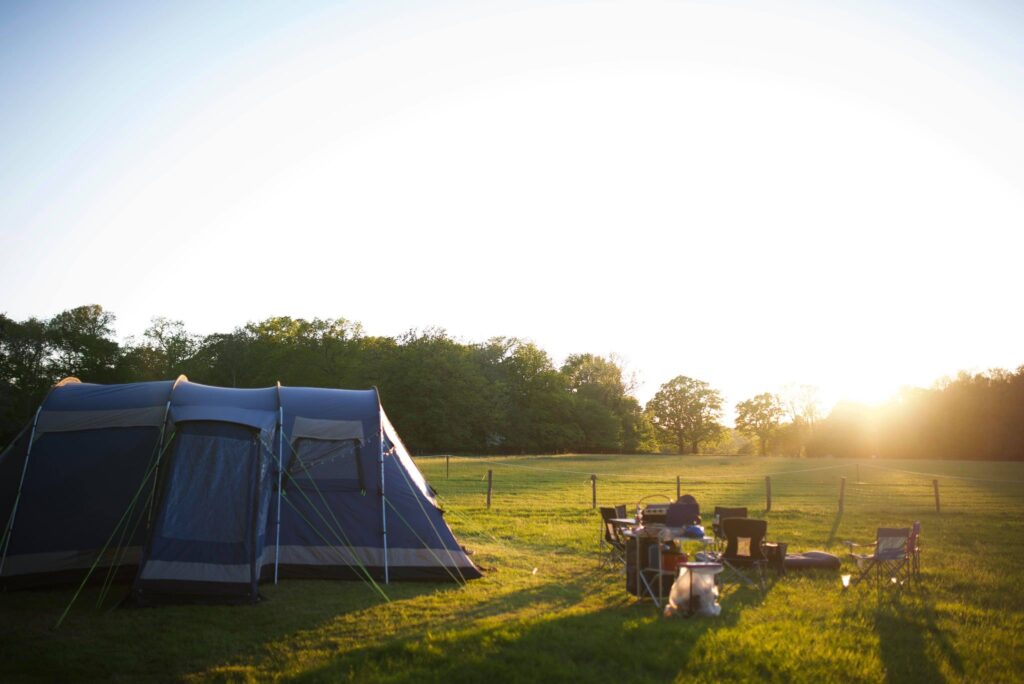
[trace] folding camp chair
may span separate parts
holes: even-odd
[[[767,521],[745,518],[726,518],[722,520],[722,529],[726,539],[726,550],[718,556],[724,567],[722,577],[723,583],[730,575],[750,586],[757,586],[760,591],[765,591],[765,567],[768,563],[763,546],[767,530]]]
[[[913,549],[917,542],[911,540],[912,528],[877,528],[875,543],[859,544],[849,541],[843,542],[850,550],[851,557],[855,560],[859,573],[851,582],[852,586],[873,575],[878,587],[887,582],[900,587],[914,577],[915,557]],[[854,553],[855,548],[872,548],[871,553]],[[919,524],[915,525],[919,532]]]
[[[620,527],[611,520],[619,517],[615,507],[600,507],[603,531],[601,539],[602,550],[606,553],[602,554],[602,565],[620,569],[624,567],[626,550],[625,545],[625,540],[622,536]]]
[[[714,510],[714,516],[712,522],[712,528],[714,535],[717,539],[724,539],[725,535],[722,526],[722,520],[729,518],[747,518],[749,510],[745,507],[724,507],[716,506]]]
[[[725,534],[722,525],[722,521],[728,518],[748,518],[748,509],[745,507],[726,507],[716,506],[714,510],[714,515],[712,519],[712,533],[714,537],[714,547],[716,551],[720,552],[724,549],[725,543]]]

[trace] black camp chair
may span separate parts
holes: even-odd
[[[915,578],[917,574],[915,570],[917,559],[915,551],[918,547],[917,537],[919,536],[920,524],[916,522],[914,528],[877,528],[875,543],[860,544],[849,541],[844,542],[856,564],[859,572],[850,585],[855,585],[866,579],[874,577],[878,588],[887,583],[899,587]],[[871,553],[855,553],[856,548],[871,548]]]
[[[600,507],[603,531],[601,542],[602,548],[605,553],[602,554],[602,565],[609,567],[620,568],[624,567],[625,561],[625,541],[622,536],[620,526],[611,520],[619,517],[616,507]]]
[[[714,535],[717,539],[724,539],[725,535],[722,526],[722,520],[729,518],[747,518],[749,510],[745,507],[724,507],[716,506],[714,510],[714,515],[712,523],[712,527]]]
[[[757,586],[760,591],[765,591],[765,568],[768,562],[763,546],[767,530],[767,521],[745,518],[724,518],[721,523],[726,540],[726,550],[718,557],[723,564],[722,583],[732,576],[750,586]]]

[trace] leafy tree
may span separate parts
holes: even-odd
[[[627,453],[656,453],[659,449],[659,443],[656,429],[649,414],[645,412],[638,401],[630,395],[623,400],[623,415],[622,450]]]
[[[75,376],[84,381],[101,383],[119,380],[115,372],[121,351],[118,343],[112,339],[115,316],[98,305],[87,305],[64,311],[50,319],[46,325],[51,358],[50,365],[56,376]]]
[[[777,395],[770,393],[763,393],[737,404],[736,429],[744,435],[757,438],[759,443],[759,455],[766,455],[767,443],[778,429],[784,410]]]
[[[505,393],[502,398],[507,410],[507,431],[502,440],[508,450],[524,453],[563,452],[585,440],[584,431],[574,422],[572,395],[562,374],[555,370],[549,355],[535,344],[512,338],[504,341],[507,346],[506,352],[499,364],[504,380]]]
[[[719,422],[721,417],[723,400],[721,394],[707,383],[684,376],[678,376],[664,384],[648,403],[646,409],[657,429],[670,441],[676,445],[680,453],[686,453],[688,446],[691,453],[698,453],[701,442],[717,437],[724,428]]]
[[[26,424],[54,381],[54,373],[49,364],[49,347],[46,322],[32,317],[20,323],[0,313],[0,451],[4,448],[11,438]]]
[[[446,450],[472,451],[484,449],[496,408],[492,392],[472,347],[453,340],[442,329],[429,329],[423,332],[411,331],[402,336],[392,350],[384,367],[380,385],[381,395],[394,419],[397,428],[417,450],[437,453]]]
[[[237,329],[233,332],[212,334],[202,339],[190,361],[186,374],[191,380],[209,384],[229,387],[250,386],[247,379],[250,367],[250,357],[254,356],[252,337],[242,329]]]
[[[791,421],[795,422],[799,421],[811,427],[821,418],[821,408],[819,396],[819,390],[816,386],[804,384],[791,384],[783,387],[783,395],[777,399],[788,414]]]
[[[616,407],[626,394],[626,388],[622,376],[622,369],[614,362],[597,355],[587,353],[570,355],[560,369],[570,390],[582,397],[595,401],[609,408]]]
[[[597,401],[580,397],[572,397],[570,403],[572,408],[571,421],[579,430],[579,440],[564,446],[573,451],[591,453],[613,453],[621,449],[621,436],[622,428],[619,416]]]
[[[753,455],[755,451],[755,446],[751,440],[736,430],[735,429],[725,428],[719,436],[714,440],[707,442],[704,448],[704,453],[720,455],[742,456]]]
[[[200,347],[201,338],[186,331],[183,321],[156,316],[144,333],[143,341],[137,344],[133,339],[129,339],[119,365],[134,378],[138,380],[156,380],[173,379],[189,370],[187,366]]]
[[[621,368],[615,361],[589,353],[569,355],[560,371],[574,397],[576,422],[584,434],[583,443],[572,447],[577,450],[592,452],[614,452],[622,449],[624,432],[632,426],[632,410],[637,406],[635,400],[630,404]]]
[[[845,458],[869,458],[878,454],[877,423],[877,409],[860,403],[843,401],[836,405],[830,414],[821,424],[808,445],[808,454],[812,456],[833,456]]]

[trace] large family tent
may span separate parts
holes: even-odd
[[[199,385],[182,377],[175,381],[102,386],[67,379],[50,391],[30,426],[0,455],[0,520],[6,520],[0,547],[0,586],[36,586],[81,580],[87,574],[132,580],[132,596],[140,603],[179,601],[253,602],[259,599],[258,582],[287,577],[362,579],[372,584],[394,580],[463,581],[481,576],[447,526],[434,495],[381,408],[376,390],[298,388],[232,389]]]

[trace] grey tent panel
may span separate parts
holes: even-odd
[[[233,423],[250,427],[265,431],[272,431],[277,421],[277,413],[272,411],[232,406],[208,405],[174,405],[171,409],[171,420],[176,423],[191,421],[208,421]]]
[[[315,419],[301,417],[295,417],[294,425],[291,432],[291,437],[293,441],[303,438],[325,440],[358,440],[362,442],[364,438],[362,421]]]
[[[51,411],[41,411],[36,428],[37,433],[46,433],[133,427],[159,427],[165,422],[165,406],[99,410]]]

